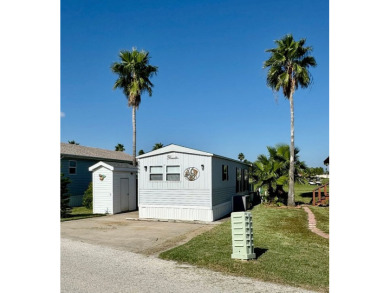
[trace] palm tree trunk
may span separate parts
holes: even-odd
[[[132,109],[132,117],[133,135],[133,166],[136,166],[136,108],[133,104]]]
[[[292,92],[291,90],[289,99],[290,103],[290,116],[291,114],[290,127],[291,127],[290,132],[291,137],[290,138],[290,157],[289,178],[289,184],[288,199],[288,203],[287,201],[288,206],[295,206],[294,182],[294,174],[295,168],[294,163],[295,165],[294,158],[295,149],[294,144],[294,111],[293,94],[293,90]]]

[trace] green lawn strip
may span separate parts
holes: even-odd
[[[65,218],[61,218],[61,222],[66,221],[82,219],[87,218],[104,216],[104,214],[93,214],[93,213],[92,209],[88,209],[84,207],[73,207],[71,213]]]
[[[329,234],[329,207],[312,206],[308,207],[310,208],[314,215],[316,219],[316,227],[324,232]]]
[[[312,200],[312,196],[313,190],[317,188],[318,186],[306,184],[295,184],[294,186],[295,196],[295,200],[296,204],[311,204]],[[285,191],[288,192],[288,187],[284,187]]]
[[[259,205],[252,210],[255,253],[259,256],[257,260],[243,261],[231,259],[232,248],[231,237],[231,223],[228,221],[178,247],[160,254],[160,258],[184,262],[214,270],[235,275],[239,275],[282,284],[296,286],[319,291],[328,291],[329,281],[329,243],[327,239],[322,238],[307,229],[307,215],[303,209],[267,207]]]
[[[313,194],[313,190],[314,190],[319,187],[319,186],[307,184],[297,184],[297,182],[294,186],[295,196],[295,200],[296,204],[311,204],[312,202]],[[324,196],[324,190],[322,187],[321,192],[322,196]],[[287,193],[288,191],[288,186],[283,188]],[[329,186],[327,186],[327,191],[329,194]],[[317,196],[318,192],[317,190],[316,195]]]

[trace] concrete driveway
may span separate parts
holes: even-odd
[[[113,215],[63,222],[61,224],[61,237],[64,238],[88,243],[101,245],[127,251],[149,255],[156,255],[163,251],[184,243],[198,235],[213,228],[222,221],[211,223],[213,224],[203,223],[173,222],[151,221],[144,221],[138,220],[138,212],[130,212]],[[127,219],[132,218],[132,220]]]

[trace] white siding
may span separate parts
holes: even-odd
[[[138,178],[139,206],[152,205],[192,206],[211,207],[211,158],[206,156],[195,155],[172,152],[168,154],[163,154],[145,158],[139,159],[139,174]],[[180,166],[180,181],[166,181],[166,166]],[[163,166],[163,181],[150,181],[150,166]],[[193,166],[199,170],[199,175],[198,179],[194,181],[190,181],[183,177],[185,169]],[[205,166],[203,171],[201,165]],[[145,165],[147,169],[145,172]]]
[[[172,206],[164,206],[162,205],[154,206],[148,205],[150,206],[139,206],[139,218],[147,218],[170,219],[174,219],[192,221],[196,220],[199,221],[213,221],[213,214],[211,209],[202,207],[194,207]]]
[[[93,213],[106,213],[113,214],[113,191],[112,187],[113,177],[112,171],[111,171],[104,167],[101,167],[93,172]],[[99,174],[106,176],[102,182],[100,179]]]
[[[140,205],[154,205],[159,204],[163,205],[186,206],[197,206],[210,207],[211,203],[210,190],[208,189],[203,190],[189,189],[184,190],[180,189],[169,189],[163,190],[147,189],[139,192],[140,196]]]
[[[232,198],[236,193],[236,167],[248,170],[248,166],[231,160],[222,158],[209,153],[200,152],[195,150],[194,153],[187,153],[192,150],[178,146],[172,145],[158,151],[138,157],[139,166],[138,185],[139,214],[140,218],[152,218],[207,221],[211,221],[219,219],[232,211]],[[180,166],[180,181],[166,181],[166,166]],[[199,171],[199,178],[194,181],[189,181],[184,178],[184,170],[190,167],[196,167]],[[156,167],[163,166],[163,180],[159,181],[150,180],[150,167]],[[222,164],[229,165],[229,181],[222,181]]]
[[[224,203],[213,207],[212,212],[213,210],[213,220],[217,220],[228,214],[232,212],[232,202],[229,201]]]
[[[113,174],[113,195],[114,193],[113,202],[113,214],[121,212],[120,191],[120,179],[123,178],[127,178],[129,181],[129,211],[136,210],[136,176],[135,172],[131,172],[134,174],[132,176],[130,172],[118,172],[114,171]]]
[[[228,201],[231,201],[233,196],[236,195],[236,168],[249,169],[249,167],[245,165],[238,162],[213,157],[212,164],[212,192],[213,196],[212,197],[212,202],[213,206],[219,205]],[[228,177],[229,177],[227,181],[222,181],[222,165],[228,165]]]

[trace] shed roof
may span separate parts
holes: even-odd
[[[102,166],[112,171],[129,171],[136,172],[137,170],[137,168],[128,163],[114,162],[101,161],[97,163],[90,167],[89,166],[89,171],[92,171]]]
[[[324,161],[324,165],[329,165],[329,155]]]
[[[86,158],[106,160],[110,160],[128,162],[132,162],[133,157],[126,153],[119,151],[115,151],[97,148],[83,146],[74,144],[64,143],[61,142],[61,156],[73,157]]]
[[[240,163],[244,165],[250,165],[240,161],[218,155],[211,153],[197,150],[173,144],[171,144],[162,148],[140,155],[135,158],[139,159],[164,154],[173,152],[198,155],[204,156],[215,157]]]

